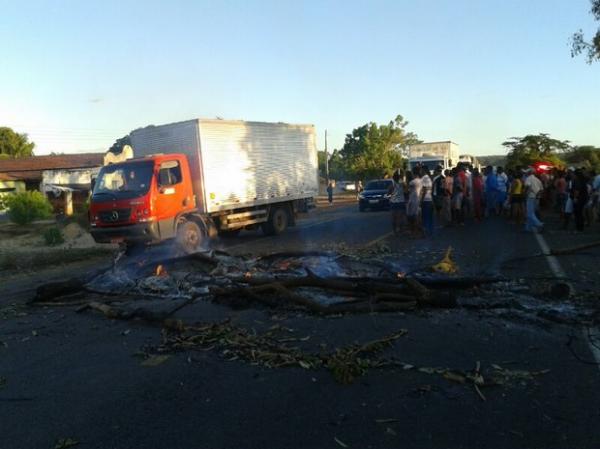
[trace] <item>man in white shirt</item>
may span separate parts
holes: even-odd
[[[528,232],[534,232],[532,231],[537,230],[542,233],[544,224],[538,219],[535,212],[536,210],[536,200],[543,190],[543,184],[536,176],[533,169],[530,168],[526,170],[527,176],[524,183],[526,200],[526,212],[527,220],[526,218],[525,230]]]
[[[497,214],[502,214],[503,210],[504,204],[507,198],[508,184],[508,177],[504,171],[503,167],[497,167],[497,189],[498,189],[496,198],[497,202]]]
[[[425,235],[430,237],[433,233],[433,203],[432,192],[433,184],[427,167],[426,166],[422,168],[421,187],[421,204],[422,222]]]

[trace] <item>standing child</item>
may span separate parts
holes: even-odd
[[[328,184],[327,189],[328,199],[329,205],[332,205],[333,199],[333,183],[330,181]]]

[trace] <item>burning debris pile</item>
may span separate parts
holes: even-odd
[[[55,301],[60,298],[92,294],[109,298],[135,299],[192,300],[202,298],[235,307],[242,307],[257,304],[271,308],[301,309],[320,315],[350,313],[399,311],[427,307],[455,307],[457,300],[451,289],[470,287],[481,283],[497,281],[493,278],[420,277],[408,275],[400,261],[390,253],[381,258],[365,258],[329,252],[281,252],[253,258],[235,257],[223,252],[213,251],[157,261],[126,261],[86,281],[74,279],[63,283],[46,285],[37,290],[36,302]]]
[[[38,289],[34,303],[39,304],[80,304],[79,311],[89,309],[95,310],[112,319],[139,318],[162,325],[162,342],[156,346],[143,348],[146,357],[167,357],[171,353],[182,351],[214,351],[227,360],[238,360],[265,368],[298,367],[308,370],[327,369],[339,383],[350,383],[371,370],[392,369],[401,372],[417,372],[443,378],[447,381],[473,389],[482,400],[486,400],[482,388],[490,386],[532,381],[543,372],[513,371],[494,365],[484,368],[477,363],[474,370],[421,366],[388,355],[396,341],[408,332],[403,329],[374,340],[326,349],[327,345],[310,336],[295,335],[279,324],[262,331],[242,327],[227,321],[191,325],[172,317],[176,311],[195,301],[210,301],[234,307],[260,306],[279,311],[301,311],[321,316],[349,313],[392,312],[430,308],[464,307],[479,310],[486,292],[501,291],[504,296],[508,290],[522,288],[513,282],[491,277],[467,277],[448,274],[453,266],[449,252],[442,262],[451,266],[427,272],[411,272],[399,258],[390,253],[375,257],[360,257],[332,252],[282,252],[256,257],[236,257],[223,252],[214,251],[158,260],[123,260],[110,269],[86,279],[73,279],[67,282],[47,284]],[[514,306],[501,301],[496,306],[504,308]],[[514,301],[518,292],[513,292],[510,301]]]
[[[495,277],[459,276],[455,273],[458,269],[450,257],[449,249],[441,262],[425,270],[411,271],[403,259],[391,253],[373,254],[348,254],[326,251],[281,252],[255,257],[234,256],[220,251],[201,252],[177,258],[122,260],[112,268],[87,279],[74,279],[64,282],[47,284],[39,288],[33,301],[38,304],[63,302],[67,304],[80,303],[82,307],[95,309],[112,318],[125,318],[140,317],[151,320],[161,320],[193,301],[210,301],[236,308],[258,306],[272,309],[297,310],[319,315],[334,315],[348,313],[394,312],[421,309],[458,307],[480,310],[490,310],[499,317],[504,310],[515,316],[515,311],[530,315],[549,307],[556,308],[554,303],[542,304],[528,293],[526,284]],[[147,313],[144,308],[146,303],[160,304],[158,312]]]

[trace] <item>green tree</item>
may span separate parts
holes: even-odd
[[[29,141],[27,134],[20,134],[8,127],[0,127],[0,157],[3,158],[24,157],[33,156],[34,143]]]
[[[600,148],[585,145],[587,146],[577,146],[564,153],[562,156],[563,161],[570,166],[591,168],[600,173]]]
[[[346,134],[345,143],[339,154],[343,162],[346,173],[356,179],[378,178],[391,173],[396,169],[404,166],[403,152],[411,145],[420,142],[415,134],[406,130],[408,122],[399,114],[394,120],[385,125],[381,125],[371,122],[354,129],[351,134]]]
[[[587,55],[587,60],[588,64],[600,59],[600,27],[596,32],[591,41],[586,40],[583,32],[581,29],[572,36],[571,43],[571,56],[574,57],[583,53]],[[592,7],[590,11],[596,21],[600,21],[600,0],[591,0]]]
[[[550,162],[559,166],[563,165],[561,160],[559,154],[571,149],[569,141],[563,141],[551,138],[548,134],[542,133],[535,135],[527,135],[523,137],[513,137],[501,144],[509,150],[506,159],[507,168],[526,167],[538,161],[543,161]]]
[[[332,179],[341,180],[347,176],[347,171],[345,166],[345,162],[342,157],[339,150],[334,149],[332,153],[328,152],[329,160],[329,177]],[[324,178],[328,177],[327,176],[327,169],[325,151],[318,151],[319,175]]]
[[[346,161],[342,157],[340,151],[336,149],[334,150],[329,158],[329,168],[330,178],[334,179],[339,180],[346,178],[349,176],[348,172],[346,168]]]
[[[327,174],[326,153],[327,152],[319,150],[317,153],[318,159],[318,166],[319,176],[325,178]]]

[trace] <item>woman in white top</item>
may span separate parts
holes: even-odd
[[[416,234],[418,231],[418,218],[420,213],[421,191],[420,169],[416,167],[412,173],[412,178],[408,185],[409,194],[408,201],[406,208],[406,212],[408,221],[412,232]]]
[[[405,186],[402,174],[398,169],[393,175],[393,183],[388,190],[391,214],[392,216],[392,224],[393,232],[397,235],[399,234],[404,223],[404,216],[406,212],[405,203]]]

